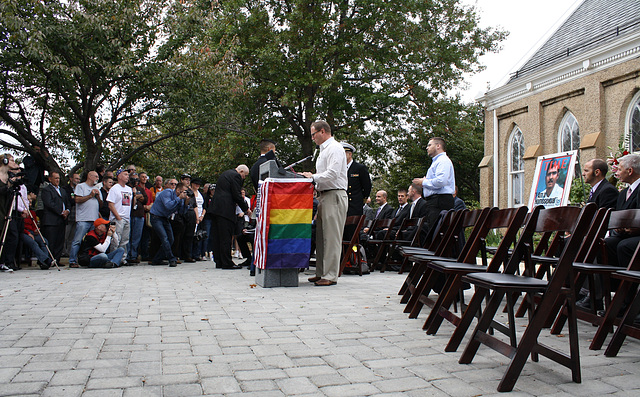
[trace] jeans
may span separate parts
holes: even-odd
[[[145,221],[145,217],[131,217],[130,229],[131,229],[129,245],[128,256],[127,257],[133,260],[137,259],[138,254],[138,250],[140,243],[143,229]]]
[[[123,248],[125,255],[126,259],[127,247],[129,242],[130,236],[130,221],[121,217],[121,221],[115,220],[116,226],[116,232],[120,239],[119,243],[118,248]]]
[[[120,266],[125,252],[123,248],[118,248],[108,253],[101,253],[91,257],[89,267],[92,268],[99,268],[103,267],[106,263],[110,261],[116,264],[116,266]]]
[[[93,221],[77,221],[76,223],[75,232],[69,255],[69,263],[77,263],[77,257],[80,246],[83,238],[89,231],[93,229]]]
[[[154,255],[152,262],[155,263],[159,263],[166,258],[171,262],[176,260],[176,258],[172,252],[171,248],[174,241],[173,232],[169,219],[151,214],[151,225],[158,238],[161,243],[161,248]]]
[[[27,234],[23,233],[21,237],[23,242],[25,246],[29,248],[38,261],[44,263],[49,256],[46,247],[47,242],[44,238],[39,235],[34,235],[34,239]]]

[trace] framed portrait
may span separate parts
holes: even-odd
[[[529,210],[538,205],[542,205],[546,208],[551,208],[567,205],[575,170],[575,164],[577,156],[577,150],[552,154],[538,157],[530,196],[529,205]]]

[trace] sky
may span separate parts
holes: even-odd
[[[502,49],[497,53],[488,54],[481,57],[480,62],[487,67],[483,72],[466,78],[467,88],[460,92],[464,102],[471,102],[486,93],[488,84],[492,90],[505,84],[510,73],[516,71],[548,38],[572,12],[581,4],[583,0],[541,0],[533,1],[511,0],[462,0],[463,4],[475,6],[480,17],[480,26],[484,28],[489,27],[498,27],[509,32],[509,36],[502,43]]]

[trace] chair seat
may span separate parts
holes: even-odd
[[[545,290],[547,286],[548,282],[545,280],[538,279],[533,277],[527,277],[518,275],[498,273],[471,273],[464,277],[463,280],[480,286],[485,288],[498,289],[514,289],[522,291],[533,290]]]
[[[536,263],[552,264],[556,264],[558,262],[558,258],[545,256],[535,255],[531,255],[531,260]]]
[[[585,271],[583,272],[609,273],[613,273],[613,272],[625,270],[627,268],[621,267],[617,267],[604,265],[600,264],[584,263],[573,263],[574,270]]]
[[[437,256],[433,255],[417,254],[415,255],[410,255],[409,258],[411,261],[418,262],[424,262],[437,260],[438,261],[456,261],[457,258],[453,258]]]
[[[462,272],[473,273],[486,271],[487,267],[475,264],[464,263],[460,262],[455,262],[441,261],[439,260],[431,262],[428,266],[432,268],[441,272]]]
[[[406,256],[415,255],[433,255],[436,253],[433,251],[429,250],[425,248],[415,247],[403,247],[401,248],[400,249],[401,253]]]
[[[636,283],[640,283],[640,271],[626,270],[620,270],[613,274],[613,278],[621,279]]]

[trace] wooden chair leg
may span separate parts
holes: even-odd
[[[627,335],[627,330],[632,326],[634,321],[640,310],[640,293],[636,293],[634,300],[625,313],[623,318],[620,324],[617,328],[608,346],[605,351],[605,356],[610,357],[615,357],[618,353]]]
[[[613,326],[618,313],[623,306],[625,298],[629,291],[631,286],[630,282],[623,280],[620,285],[610,305],[606,309],[604,318],[599,326],[593,339],[589,347],[590,350],[600,350],[608,334]]]
[[[442,312],[447,311],[458,295],[457,285],[456,280],[461,278],[455,275],[449,275],[445,274],[446,278],[445,284],[425,322],[422,329],[427,331],[427,334],[431,335],[435,335],[444,318],[441,313]]]
[[[491,295],[490,300],[472,334],[470,339],[459,360],[459,364],[467,364],[471,363],[486,333],[492,322],[494,317],[502,302],[505,292],[500,290],[496,290]]]
[[[488,294],[489,290],[477,287],[476,286],[476,291],[472,297],[466,309],[463,314],[459,323],[453,333],[445,349],[445,352],[455,352],[462,341],[473,320],[480,311],[483,301]]]

